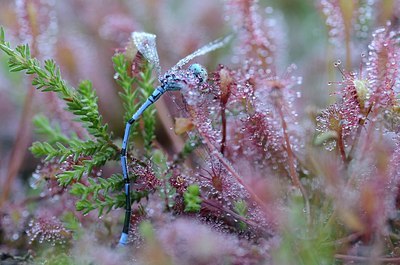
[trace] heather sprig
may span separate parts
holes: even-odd
[[[55,123],[51,123],[47,117],[43,115],[36,115],[33,120],[33,123],[36,129],[36,133],[39,135],[43,135],[47,139],[48,143],[52,144],[58,142],[63,143],[67,143],[69,139],[69,137],[63,133],[59,125]]]
[[[4,31],[2,27],[0,30],[0,47],[9,57],[9,66],[11,72],[25,71],[29,75],[33,75],[32,85],[44,92],[56,92],[60,99],[64,100],[67,106],[67,110],[74,114],[78,120],[87,129],[88,133],[100,140],[106,142],[110,140],[110,136],[107,130],[107,125],[102,124],[102,118],[97,109],[97,98],[90,82],[86,80],[80,84],[77,90],[67,86],[66,82],[62,79],[60,70],[53,60],[46,60],[43,67],[36,58],[31,58],[30,50],[28,45],[18,45],[15,50],[11,48],[9,43],[5,41]]]
[[[117,180],[113,179],[110,180],[108,179],[100,181],[102,183],[96,183],[95,180],[91,179],[90,186],[86,186],[81,184],[77,184],[73,186],[71,190],[71,194],[83,197],[76,204],[76,210],[84,212],[82,213],[87,214],[91,211],[96,210],[98,211],[98,216],[102,216],[104,213],[108,213],[114,208],[120,208],[124,207],[125,203],[125,198],[123,194],[118,194],[115,196],[111,196],[107,194],[111,192],[116,188],[121,188],[120,179]],[[138,202],[143,198],[147,197],[148,192],[144,191],[135,191],[131,193],[131,203]]]
[[[142,122],[143,120],[144,127],[142,131],[142,135],[144,140],[144,146],[147,153],[149,155],[151,151],[151,145],[155,137],[156,114],[156,110],[154,107],[150,107],[147,111],[143,113]],[[155,80],[152,76],[152,67],[148,62],[140,74],[137,84],[140,92],[140,98],[143,103],[149,96],[150,96],[154,89],[154,84]]]
[[[120,98],[121,96],[123,106],[125,110],[124,118],[123,122],[129,120],[135,112],[135,107],[138,105],[134,103],[139,90],[133,89],[133,85],[137,79],[133,76],[129,76],[129,65],[128,61],[126,57],[123,53],[116,53],[112,59],[114,66],[115,73],[114,78],[119,86],[123,89],[123,92],[119,92]]]
[[[66,110],[72,113],[77,121],[86,129],[88,135],[87,139],[81,139],[74,132],[64,133],[55,122],[51,122],[43,116],[36,117],[34,123],[37,128],[38,133],[46,137],[47,142],[36,142],[32,144],[31,151],[36,157],[45,157],[45,161],[52,161],[56,159],[63,169],[55,173],[59,184],[69,187],[71,194],[80,198],[76,203],[76,209],[86,214],[97,209],[99,215],[124,205],[124,198],[123,194],[111,195],[122,188],[122,176],[117,174],[110,177],[104,177],[93,174],[93,170],[100,168],[111,160],[116,160],[119,149],[112,141],[112,136],[108,131],[107,125],[102,123],[102,117],[98,110],[97,97],[91,83],[87,81],[81,82],[77,89],[72,88],[62,79],[60,70],[52,60],[45,61],[43,68],[37,59],[31,57],[28,45],[17,46],[15,50],[11,48],[9,43],[5,42],[3,29],[1,29],[1,39],[0,48],[10,57],[9,64],[11,71],[24,71],[33,76],[32,84],[44,92],[55,92],[66,104]],[[128,62],[124,54],[116,54],[113,58],[114,65],[116,73],[114,78],[124,91],[120,93],[126,113],[126,120],[136,109],[139,104],[134,104],[136,96],[139,96],[139,101],[144,101],[149,96],[153,89],[152,67],[148,64],[142,66],[143,70],[137,78],[129,75]],[[133,202],[139,202],[142,198],[147,196],[149,191],[158,186],[158,181],[150,168],[140,162],[137,166],[133,166],[132,171],[139,185],[144,184],[138,191],[132,191],[131,197]],[[143,130],[142,134],[148,155],[151,155],[151,144],[155,137],[155,110],[148,110],[144,115]],[[138,88],[137,90],[132,89],[135,84]]]
[[[35,58],[31,58],[30,50],[28,45],[20,45],[13,49],[5,39],[4,29],[0,29],[0,47],[9,57],[9,63],[10,71],[24,71],[28,74],[33,76],[32,83],[36,88],[44,92],[55,92],[66,104],[66,110],[72,113],[77,121],[85,128],[89,136],[87,139],[81,139],[71,131],[68,135],[61,131],[58,125],[52,125],[48,119],[42,116],[37,116],[33,121],[39,133],[45,136],[48,142],[34,142],[30,150],[36,157],[44,157],[48,161],[56,159],[61,166],[64,162],[63,171],[57,172],[57,178],[60,185],[71,186],[71,193],[82,198],[77,203],[77,209],[86,212],[96,209],[101,213],[105,207],[108,211],[113,207],[122,207],[124,198],[110,196],[107,192],[115,191],[120,186],[122,178],[113,177],[107,178],[99,177],[95,180],[89,177],[87,186],[80,182],[83,176],[89,176],[94,168],[99,168],[103,166],[110,160],[114,160],[119,152],[118,147],[111,141],[112,135],[108,132],[107,125],[103,124],[102,117],[98,110],[97,97],[91,83],[87,81],[81,82],[77,89],[71,87],[62,79],[60,70],[52,60],[45,61],[44,66]],[[132,194],[133,200],[138,200],[145,195]],[[102,190],[102,196],[98,196]]]
[[[9,43],[5,41],[4,31],[1,27],[0,47],[9,57],[9,67],[12,72],[24,71],[29,75],[33,75],[32,85],[44,92],[55,92],[66,104],[67,110],[74,114],[77,120],[85,127],[87,131],[95,140],[81,140],[75,137],[71,138],[69,143],[72,148],[66,148],[60,141],[54,144],[35,142],[31,149],[34,155],[39,156],[47,155],[46,159],[60,158],[60,162],[64,161],[67,157],[73,154],[75,158],[81,155],[92,155],[98,151],[109,150],[101,155],[97,155],[97,160],[86,163],[87,167],[83,170],[81,166],[74,174],[71,170],[67,175],[76,177],[78,180],[85,171],[89,173],[94,166],[103,165],[105,162],[116,154],[117,148],[110,142],[111,136],[107,131],[107,125],[102,123],[102,117],[99,113],[97,105],[97,98],[90,82],[85,80],[79,85],[78,89],[74,89],[68,86],[61,76],[61,72],[53,60],[45,60],[43,68],[37,58],[31,58],[30,50],[28,45],[18,45],[15,50],[11,48]],[[36,122],[43,132],[44,128],[47,128],[47,134],[60,135],[57,128],[51,132],[46,120],[38,118]],[[68,177],[64,179],[65,175],[60,177],[62,184],[68,184],[73,179]]]
[[[31,58],[30,49],[28,45],[18,45],[15,50],[11,48],[9,43],[5,41],[3,28],[0,29],[0,47],[9,57],[9,66],[11,72],[25,71],[29,75],[33,75],[32,85],[44,92],[56,92],[60,99],[66,102],[68,110],[73,113],[86,128],[91,135],[107,142],[111,138],[107,132],[107,126],[102,124],[102,119],[98,111],[96,103],[97,99],[95,95],[90,82],[86,81],[82,82],[77,90],[67,86],[66,82],[62,79],[60,70],[53,60],[45,60],[43,68],[37,58]]]
[[[125,53],[116,53],[113,57],[113,61],[115,73],[114,78],[119,86],[124,90],[119,93],[122,100],[125,112],[124,117],[125,122],[129,120],[140,105],[150,96],[154,89],[155,79],[152,74],[153,66],[142,59],[140,54],[136,53],[131,60],[131,62],[128,62],[128,58],[132,56],[132,50],[128,47]],[[134,123],[131,131],[135,134],[139,131],[144,140],[144,146],[147,156],[151,156],[151,145],[155,138],[156,111],[154,107],[150,107],[147,111],[143,113],[142,121]],[[141,122],[143,126],[140,125]]]

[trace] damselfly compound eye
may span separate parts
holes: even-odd
[[[206,82],[208,77],[208,74],[205,68],[201,65],[196,63],[197,64],[192,64],[188,69],[197,79],[198,77],[199,82],[202,83]]]

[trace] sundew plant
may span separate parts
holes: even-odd
[[[5,0],[0,3],[0,154],[0,264],[258,264],[400,264],[400,2],[392,0],[361,0],[257,1],[253,0],[197,1],[101,1]],[[124,126],[160,84],[157,74],[159,65],[154,64],[132,38],[132,32],[149,32],[157,36],[157,48],[161,65],[166,71],[182,58],[216,38],[230,36],[222,47],[194,59],[192,63],[201,63],[209,73],[199,76],[191,72],[186,64],[179,72],[179,90],[167,92],[132,124],[126,151],[123,144]],[[126,156],[126,168],[130,178],[130,203],[126,202],[121,155]],[[124,213],[128,204],[131,209],[126,244],[118,244],[124,223]]]

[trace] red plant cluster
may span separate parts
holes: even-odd
[[[67,240],[71,235],[69,231],[65,228],[60,220],[59,220],[49,212],[44,212],[35,220],[30,221],[29,225],[29,229],[26,231],[28,236],[30,239],[30,245],[34,240],[38,240],[39,243],[48,242],[52,244],[65,244]]]

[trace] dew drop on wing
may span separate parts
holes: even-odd
[[[145,32],[133,32],[132,34],[132,38],[135,45],[140,53],[153,65],[157,72],[158,77],[162,76],[161,75],[161,68],[160,66],[156,43],[156,35]]]

